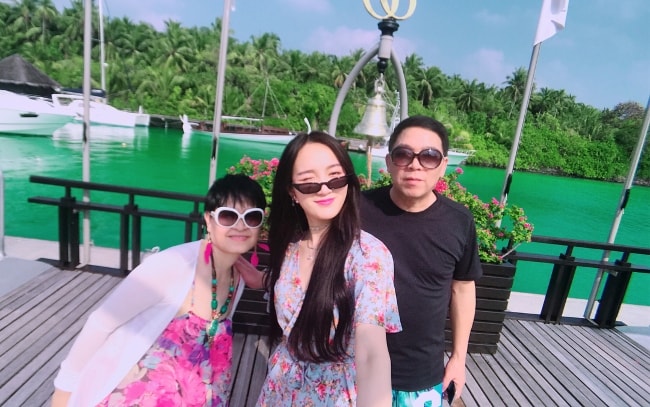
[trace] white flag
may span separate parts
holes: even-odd
[[[543,2],[536,33],[533,46],[555,35],[560,30],[564,29],[567,15],[569,0],[543,0]]]

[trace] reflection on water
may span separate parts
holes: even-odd
[[[148,136],[149,132],[149,127],[140,126],[136,127],[124,127],[101,125],[90,125],[89,139],[91,143],[98,142],[123,143],[131,143],[136,136]],[[52,140],[63,140],[71,142],[82,142],[83,138],[83,123],[69,123],[54,131],[52,135]]]

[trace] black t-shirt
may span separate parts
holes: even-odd
[[[422,212],[407,212],[396,206],[390,198],[388,186],[364,192],[361,206],[362,228],[381,240],[391,250],[395,267],[395,286],[399,312],[403,329],[400,333],[386,334],[391,361],[392,385],[394,389],[404,391],[417,391],[432,387],[441,382],[444,372],[444,326],[449,307],[452,280],[478,280],[482,273],[478,252],[475,224],[471,212],[462,205],[438,194],[436,202]]]

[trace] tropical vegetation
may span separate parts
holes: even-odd
[[[215,99],[216,71],[221,25],[220,18],[208,27],[183,27],[179,22],[168,20],[161,32],[148,24],[123,18],[105,18],[105,44],[107,67],[107,91],[113,106],[134,110],[142,104],[148,112],[175,116],[184,113],[194,119],[212,120]],[[346,56],[282,49],[281,39],[275,34],[267,33],[243,42],[230,36],[223,109],[224,114],[259,117],[263,113],[265,85],[268,81],[273,96],[264,114],[266,124],[304,130],[303,118],[308,118],[315,129],[326,129],[337,94],[349,73],[364,51],[357,50]],[[564,90],[542,88],[533,90],[516,164],[517,169],[604,180],[624,180],[643,120],[643,107],[636,102],[623,101],[612,108],[598,109],[578,101]],[[427,114],[443,122],[450,130],[452,146],[477,150],[467,164],[506,168],[526,81],[526,69],[518,68],[498,87],[426,66],[420,56],[413,54],[405,58],[403,65],[407,85],[410,114]],[[20,0],[11,5],[0,1],[0,58],[18,53],[65,87],[81,87],[83,72],[83,0],[71,0],[69,7],[59,12],[50,0]],[[352,137],[378,75],[374,64],[367,64],[355,80],[344,104],[337,125],[337,136]],[[650,182],[650,157],[645,153],[637,170],[637,181]],[[395,72],[389,64],[385,80],[389,89],[397,89]],[[93,86],[99,87],[99,63],[93,65]],[[98,15],[95,9],[93,16],[93,38],[98,38]],[[93,42],[93,61],[99,61],[99,43]]]

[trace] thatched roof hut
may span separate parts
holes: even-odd
[[[6,90],[18,93],[49,97],[53,93],[58,93],[62,86],[42,72],[37,68],[17,54],[15,54],[0,60],[0,89]]]

